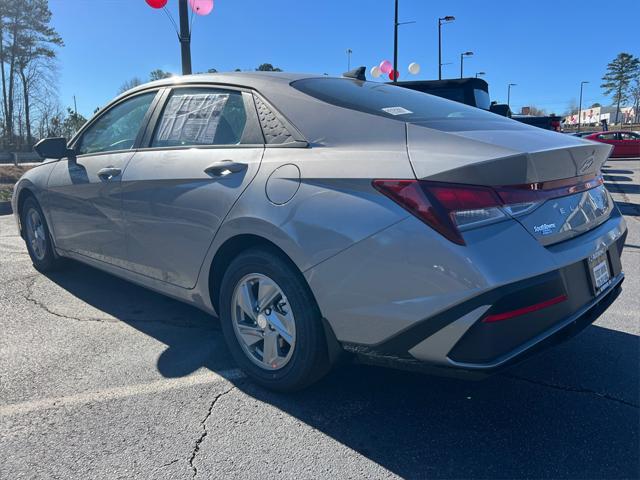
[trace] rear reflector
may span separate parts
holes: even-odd
[[[543,309],[567,300],[567,295],[561,295],[551,299],[535,304],[510,311],[487,316],[482,321],[486,323],[496,322],[506,320]]]
[[[523,214],[550,198],[556,198],[577,193],[597,187],[603,183],[602,176],[589,175],[567,179],[516,185],[493,187],[418,180],[373,180],[372,186],[454,243],[461,245],[466,245],[459,229],[469,228],[502,220],[506,218]]]

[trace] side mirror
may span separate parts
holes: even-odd
[[[67,140],[63,137],[51,137],[40,140],[34,147],[34,149],[38,155],[44,159],[49,158],[59,159],[67,157],[71,159],[75,158],[75,152],[67,147]]]

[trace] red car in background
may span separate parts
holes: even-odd
[[[611,158],[616,157],[640,157],[640,134],[628,131],[618,131],[616,132],[609,131],[593,133],[582,138],[613,145],[614,147],[610,156]]]

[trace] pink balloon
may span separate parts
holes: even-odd
[[[159,9],[164,7],[167,3],[167,0],[145,0],[147,4],[151,7],[155,9]]]
[[[379,67],[382,72],[386,74],[390,73],[393,69],[393,67],[390,61],[386,60],[385,60],[380,63]]]
[[[192,10],[198,15],[204,16],[209,14],[213,10],[214,4],[214,0],[189,0],[189,3]]]

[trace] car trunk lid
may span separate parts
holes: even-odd
[[[410,160],[416,176],[420,180],[492,187],[499,195],[506,211],[544,246],[562,241],[594,228],[607,219],[613,207],[611,198],[602,184],[600,170],[612,147],[525,126],[516,128],[445,131],[416,124],[407,124],[407,146]]]

